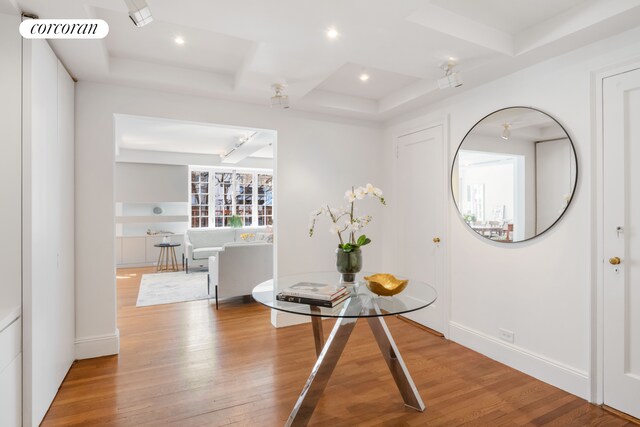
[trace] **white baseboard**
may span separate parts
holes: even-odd
[[[119,353],[119,330],[116,329],[115,333],[106,335],[83,338],[76,339],[75,344],[75,354],[76,360],[93,358],[98,357],[117,354]]]
[[[590,383],[588,373],[565,365],[561,363],[531,352],[512,344],[504,342],[496,338],[454,322],[450,322],[450,335],[449,339],[504,364],[568,392],[588,400],[590,395]]]

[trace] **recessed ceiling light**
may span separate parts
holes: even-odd
[[[338,30],[332,27],[327,30],[326,34],[329,39],[336,39],[339,35]]]
[[[182,37],[178,36],[174,39],[174,40],[177,45],[182,45],[186,42],[185,41]]]
[[[368,73],[364,72],[361,75],[360,73],[359,79],[363,82],[365,82],[369,80],[370,76]]]

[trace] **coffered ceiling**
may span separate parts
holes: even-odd
[[[235,163],[248,157],[273,159],[273,150],[272,146],[275,136],[273,131],[258,129],[216,125],[205,123],[189,122],[156,118],[125,115],[117,114],[114,119],[116,151],[119,153],[125,150],[199,154],[217,156],[237,150],[242,146],[242,157],[235,156],[236,161],[227,162],[223,159],[222,163]]]
[[[15,0],[24,11],[37,14],[40,18],[99,18],[108,22],[111,31],[104,40],[54,40],[52,46],[78,80],[118,83],[268,105],[273,83],[286,83],[293,109],[382,121],[404,112],[468,89],[542,60],[637,26],[640,21],[640,0],[325,0],[321,1],[299,0],[147,0],[155,21],[138,29],[130,22],[124,0]],[[436,80],[444,75],[438,65],[454,58],[465,83],[462,87],[439,90]],[[333,27],[339,35],[332,39],[326,36]],[[184,45],[175,44],[176,37],[182,37]],[[366,82],[359,78],[364,72],[370,77]]]

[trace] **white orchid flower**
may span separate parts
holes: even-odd
[[[309,218],[309,235],[313,237],[315,227],[319,216],[324,215],[330,218],[332,223],[329,230],[332,234],[337,235],[340,243],[340,248],[348,244],[359,247],[356,234],[370,223],[372,217],[368,215],[360,216],[357,215],[358,209],[356,206],[356,200],[362,200],[368,196],[378,198],[381,203],[385,206],[386,202],[382,195],[382,190],[369,183],[364,186],[353,188],[345,192],[345,197],[349,202],[348,208],[341,207],[333,208],[325,204],[318,209],[311,212]],[[366,244],[371,241],[361,234],[360,239],[366,240]],[[345,240],[342,234],[348,231],[349,235]]]
[[[345,192],[345,198],[351,203],[356,200],[356,195],[353,190],[349,190]]]

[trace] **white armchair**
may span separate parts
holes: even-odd
[[[220,251],[225,244],[230,242],[234,242],[235,238],[235,233],[233,229],[221,229],[217,230],[205,229],[189,229],[185,234],[183,266],[184,271],[188,273],[190,265],[197,265],[204,266],[210,256],[215,255]]]
[[[273,244],[255,241],[255,243],[241,243],[225,245],[222,250],[208,259],[209,266],[208,285],[213,286],[215,291],[216,309],[218,308],[220,298],[250,295],[256,285],[273,277]]]
[[[209,256],[215,256],[227,244],[240,241],[240,235],[243,233],[250,233],[257,234],[265,228],[253,228],[247,227],[238,229],[228,228],[218,228],[188,229],[185,234],[184,241],[183,270],[188,274],[189,266],[196,265],[202,267],[206,266]]]

